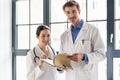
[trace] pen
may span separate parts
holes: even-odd
[[[84,45],[84,38],[82,41],[82,45]]]

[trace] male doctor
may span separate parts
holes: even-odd
[[[105,59],[105,47],[102,40],[99,32],[97,28],[81,19],[79,17],[81,10],[80,12],[80,7],[78,3],[76,1],[70,0],[71,1],[67,1],[63,6],[63,9],[65,14],[70,22],[71,22],[71,24],[70,28],[65,31],[61,36],[61,42],[60,53],[67,53],[72,55],[72,57],[70,57],[71,61],[71,64],[73,68],[73,70],[66,70],[65,73],[65,80],[98,80],[97,65],[99,62]]]

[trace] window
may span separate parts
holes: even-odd
[[[15,15],[12,16],[14,16],[13,19],[13,24],[14,28],[13,29],[14,33],[13,35],[14,45],[13,50],[14,48],[15,52],[13,56],[13,68],[14,66],[13,71],[13,79],[11,80],[27,80],[26,75],[26,55],[28,50],[33,48],[37,43],[37,41],[35,35],[36,30],[37,26],[43,23],[43,0],[13,0],[13,11]]]

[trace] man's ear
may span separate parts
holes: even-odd
[[[79,11],[78,9],[80,15],[81,11],[79,8]]]

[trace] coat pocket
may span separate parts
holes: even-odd
[[[88,39],[82,39],[81,41],[81,45],[85,53],[86,52],[91,52],[91,41]]]

